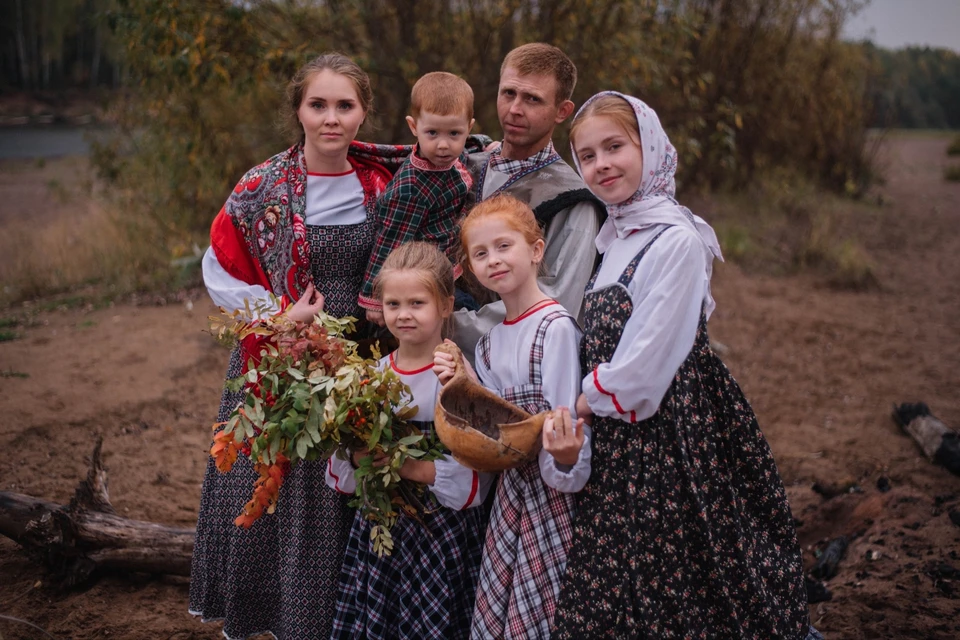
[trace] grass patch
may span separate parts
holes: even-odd
[[[960,182],[960,165],[954,165],[944,168],[944,179],[951,182]]]
[[[87,202],[87,211],[76,211],[56,218],[44,225],[31,225],[24,221],[13,221],[6,224],[0,237],[0,282],[4,283],[0,293],[0,308],[28,300],[39,300],[38,309],[45,311],[88,307],[97,308],[105,306],[116,296],[140,290],[167,290],[183,280],[181,270],[170,267],[170,255],[159,230],[113,214],[101,203]],[[92,289],[94,293],[82,291]]]
[[[0,330],[0,342],[6,342],[16,340],[21,336],[15,332],[7,330]]]
[[[30,377],[28,373],[10,370],[0,371],[0,378],[18,378],[25,379]]]
[[[0,329],[7,329],[19,326],[22,322],[17,318],[0,318]]]
[[[960,135],[956,135],[958,136],[954,137],[947,149],[947,156],[953,156],[960,155]]]
[[[692,202],[694,211],[705,209],[719,239],[725,259],[738,264],[749,271],[778,275],[805,272],[819,273],[829,285],[840,289],[865,290],[879,285],[875,262],[855,237],[857,224],[849,224],[855,217],[874,212],[868,205],[825,192],[789,173],[779,172],[761,178],[743,192],[711,194],[702,203]]]
[[[77,327],[81,329],[91,328],[99,324],[94,320],[86,320],[78,324]]]

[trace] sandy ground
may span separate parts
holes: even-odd
[[[749,274],[732,265],[719,265],[713,281],[718,308],[711,322],[711,336],[728,348],[723,356],[753,403],[788,488],[807,565],[828,540],[844,534],[853,537],[837,576],[826,582],[833,600],[809,606],[813,622],[829,638],[960,638],[960,527],[950,522],[949,513],[960,509],[960,479],[927,461],[890,418],[894,403],[924,401],[947,425],[960,426],[960,187],[942,180],[947,140],[931,137],[895,137],[888,142],[888,183],[882,188],[883,206],[858,208],[849,222],[876,263],[880,287],[864,293],[836,291],[813,275],[778,277]],[[195,523],[207,446],[228,355],[204,331],[212,305],[202,291],[192,291],[164,305],[123,303],[108,308],[12,309],[5,316],[29,315],[31,321],[15,329],[20,338],[0,343],[0,442],[0,489],[64,502],[83,475],[96,435],[102,433],[112,500],[118,511],[130,517],[181,526]],[[85,588],[63,592],[9,540],[0,539],[0,614],[28,619],[60,639],[124,638],[180,640],[221,637],[218,625],[203,625],[187,614],[188,582],[184,578],[104,575]],[[0,636],[5,640],[43,637],[24,626],[0,619]],[[811,489],[815,483],[840,493],[828,498]],[[876,482],[885,477],[892,489],[881,493]]]

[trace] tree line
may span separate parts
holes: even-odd
[[[105,19],[107,10],[113,6],[111,0],[5,0],[0,7],[0,90],[43,91],[61,91],[67,89],[117,88],[122,82],[121,63],[111,31]]]
[[[912,47],[896,51],[877,48],[867,42],[864,47],[871,62],[877,68],[880,79],[873,92],[874,116],[872,126],[882,128],[890,127],[936,129],[960,129],[960,55],[950,50],[925,47]]]
[[[131,207],[155,215],[169,234],[201,234],[241,173],[282,148],[289,140],[276,128],[285,82],[300,64],[324,50],[338,50],[352,56],[373,78],[376,112],[360,135],[378,142],[405,142],[409,137],[404,120],[411,86],[422,73],[442,69],[462,75],[475,89],[478,130],[499,136],[495,105],[500,62],[510,49],[525,42],[546,41],[564,49],[579,68],[579,80],[574,99],[578,104],[598,90],[612,88],[639,96],[656,109],[680,154],[680,185],[736,189],[770,168],[786,166],[833,189],[856,195],[872,179],[867,130],[884,116],[932,123],[937,103],[947,126],[960,110],[949,107],[957,80],[955,56],[933,51],[902,63],[903,54],[840,40],[845,21],[865,4],[861,0],[485,0],[60,0],[18,1],[4,4],[3,29],[20,33],[3,50],[3,86],[31,87],[86,78],[89,85],[105,80],[105,68],[122,69],[123,108],[119,112],[120,138],[99,150],[94,160],[104,176],[131,195]],[[35,18],[55,5],[67,46],[57,51]],[[566,154],[565,127],[555,142]]]

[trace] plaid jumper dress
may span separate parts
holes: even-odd
[[[518,467],[505,471],[499,480],[485,543],[471,635],[474,640],[537,638],[547,638],[555,610],[572,535],[571,524],[575,508],[574,495],[560,492],[546,485],[542,480],[537,458]],[[540,364],[543,356],[545,337],[550,323],[558,320],[575,322],[570,314],[561,308],[544,316],[538,325],[529,359],[529,383],[499,391],[503,398],[531,413],[536,413],[550,409],[544,397]],[[491,361],[490,333],[486,333],[478,345],[477,353],[489,369]]]
[[[486,516],[482,506],[458,511],[442,506],[428,489],[424,501],[428,513],[421,514],[426,527],[403,513],[390,531],[395,545],[391,556],[378,557],[370,541],[372,522],[355,513],[339,580],[339,589],[332,639],[377,640],[399,639],[412,640],[430,639],[459,640],[468,637],[482,552]],[[433,422],[415,422],[423,433],[434,438]]]
[[[590,480],[579,495],[569,559],[553,630],[554,639],[579,640],[587,638],[651,639],[795,640],[820,637],[809,623],[800,552],[786,494],[772,455],[746,398],[725,366],[710,348],[705,317],[702,310],[695,342],[654,416],[633,425],[616,417],[593,417],[594,464]],[[581,362],[585,374],[612,358],[634,306],[627,288],[641,260],[662,231],[632,259],[617,282],[586,293]]]

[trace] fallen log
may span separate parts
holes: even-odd
[[[839,565],[845,554],[848,544],[848,540],[845,536],[841,536],[830,541],[825,548],[810,572],[811,576],[817,579],[822,580],[830,579],[837,574]]]
[[[894,407],[893,416],[898,425],[906,431],[919,445],[928,459],[944,467],[960,477],[960,434],[952,430],[931,414],[927,405],[923,403],[910,404],[906,403]]]
[[[177,528],[127,518],[117,515],[110,501],[107,488],[107,474],[102,465],[101,457],[102,437],[95,445],[87,478],[79,483],[69,505],[62,505],[18,493],[0,491],[0,533],[18,543],[30,555],[58,574],[64,586],[72,586],[86,581],[97,571],[142,572],[189,576],[195,533],[195,529]]]

